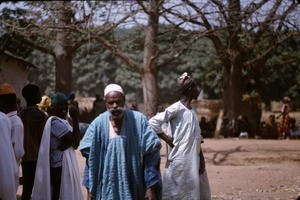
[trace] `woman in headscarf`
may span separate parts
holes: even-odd
[[[277,118],[281,117],[281,120],[279,126],[279,138],[285,138],[289,136],[290,132],[290,118],[289,113],[290,109],[289,108],[290,98],[288,97],[284,97],[283,99],[283,103],[280,115]]]

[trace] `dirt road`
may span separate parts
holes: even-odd
[[[202,146],[204,153],[208,175],[211,187],[213,200],[270,200],[296,200],[300,192],[300,140],[269,140],[247,139],[240,139],[235,138],[231,139],[206,139]],[[85,160],[77,150],[77,155],[81,177],[84,168]],[[162,152],[162,159],[161,168],[163,172],[165,161],[165,153],[163,147]],[[19,196],[21,194],[22,186],[20,186],[18,192]],[[82,188],[83,193],[86,198],[86,189]]]
[[[277,200],[296,200],[300,192],[300,140],[269,140],[235,139],[222,139],[218,140],[212,139],[206,139],[203,145],[204,153],[206,160],[207,169],[212,191],[212,199],[243,199],[264,200],[268,199]]]

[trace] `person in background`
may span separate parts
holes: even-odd
[[[40,110],[37,106],[41,99],[41,94],[40,89],[37,85],[33,84],[28,84],[22,88],[22,94],[26,102],[26,107],[22,109],[22,111],[18,114],[21,119],[23,123],[24,129],[24,149],[25,153],[22,159],[21,166],[22,166],[23,182],[22,200],[30,200],[32,192],[34,180],[39,149],[44,127],[47,117],[44,112]]]
[[[143,199],[152,199],[150,200],[160,199],[161,195],[161,179],[159,167],[160,165],[160,152],[161,144],[159,139],[149,124],[145,116],[141,113],[137,111],[125,109],[125,97],[122,87],[116,84],[109,84],[104,91],[104,100],[107,110],[94,119],[88,128],[80,146],[80,150],[83,156],[88,159],[88,165],[85,170],[83,181],[84,186],[91,192],[92,198],[99,199],[124,199],[128,200]]]
[[[249,138],[249,137],[251,134],[251,130],[250,125],[248,121],[248,118],[247,117],[243,115],[239,115],[236,120],[235,123],[235,128],[234,126],[236,134],[236,135],[241,138]]]
[[[76,93],[72,92],[68,95],[68,103],[69,107],[73,106],[77,108],[78,110],[79,106],[78,108],[78,103],[75,99],[75,94]]]
[[[51,110],[52,116],[48,118],[45,126],[41,143],[42,148],[40,148],[38,158],[37,167],[34,184],[33,200],[48,199],[52,196],[52,200],[64,199],[83,200],[81,189],[79,173],[78,162],[75,153],[75,149],[77,149],[79,145],[79,132],[78,111],[75,106],[69,109],[67,97],[62,93],[55,93],[51,98]],[[69,113],[73,123],[73,128],[66,119],[68,113]]]
[[[41,97],[41,101],[37,104],[38,108],[45,113],[48,118],[49,116],[49,110],[51,103],[51,99],[46,95],[45,95]]]
[[[138,111],[138,107],[136,103],[127,101],[125,103],[125,107],[126,109]]]
[[[225,138],[229,138],[234,136],[234,129],[232,121],[231,122],[227,116],[224,116],[223,119],[221,129],[221,135]]]
[[[104,104],[103,97],[102,99],[100,94],[96,94],[95,97],[96,98],[93,102],[93,110],[92,110],[94,118],[95,118],[100,114],[106,111],[105,102]]]
[[[21,103],[21,99],[19,98],[17,98],[16,101],[17,112],[19,113],[22,109]]]
[[[15,177],[16,189],[16,193],[18,188],[19,182],[19,170],[22,158],[24,154],[24,148],[23,144],[24,136],[24,130],[23,123],[20,118],[17,114],[16,99],[16,95],[14,90],[9,84],[5,83],[1,85],[0,86],[0,111],[5,113],[10,119],[12,127],[11,132],[11,140],[13,148],[15,159],[17,165],[18,171],[17,176]]]
[[[150,119],[149,122],[159,137],[165,141],[168,145],[167,152],[167,158],[163,178],[163,199],[184,199],[211,200],[211,195],[210,188],[205,167],[205,162],[201,146],[203,140],[195,107],[191,104],[192,100],[196,100],[200,92],[194,80],[185,72],[177,79],[177,89],[181,96],[180,100],[165,109],[164,111],[157,114]],[[162,131],[162,126],[164,123],[169,123],[167,135]]]
[[[211,125],[211,124],[206,121],[206,117],[202,116],[200,120],[200,124],[199,124],[201,128],[201,134],[203,138],[212,138],[214,136],[213,133],[213,129]]]
[[[290,115],[289,117],[290,107],[289,109],[290,98],[288,97],[284,97],[282,101],[283,101],[283,105],[282,106],[280,115],[275,118],[277,119],[281,117],[281,119],[280,123],[278,127],[279,133],[279,138],[284,138],[285,140],[288,136],[289,138],[290,130]]]
[[[8,116],[4,113],[0,111],[0,178],[0,199],[5,200],[16,200],[16,187],[15,178],[17,174],[17,167],[11,141],[11,128],[12,128],[10,120]]]
[[[79,106],[77,101],[75,101],[75,94],[76,93],[72,92],[68,95],[68,98],[67,96],[69,110],[72,108],[74,108],[78,110],[79,110]],[[67,119],[71,126],[73,125],[72,119],[69,113],[67,115]]]
[[[164,111],[165,109],[163,105],[159,105],[157,108],[157,112],[159,113]]]
[[[271,114],[266,121],[262,123],[262,128],[261,137],[264,139],[278,139],[279,134],[278,129],[278,127],[275,119],[275,115],[273,114]]]

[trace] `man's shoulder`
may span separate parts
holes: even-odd
[[[32,107],[26,107],[22,109],[19,113],[19,115],[29,114],[32,113],[37,113],[41,115],[45,115],[46,114],[37,107],[38,106],[34,106]]]
[[[51,127],[57,130],[61,130],[64,131],[61,133],[66,133],[65,130],[68,129],[69,125],[68,121],[64,119],[62,119],[58,117],[52,117],[47,120],[51,120]],[[61,131],[57,131],[59,132]]]
[[[166,108],[166,110],[171,111],[178,110],[182,108],[183,104],[179,101],[178,101],[176,102],[175,102]]]
[[[133,110],[126,110],[124,111],[128,114],[126,115],[131,115],[135,117],[136,118],[145,118],[146,117],[142,112]]]
[[[103,119],[108,119],[109,114],[107,110],[106,112],[104,112],[100,114],[96,117],[95,116],[94,120],[90,123],[99,124],[99,122],[105,120]]]
[[[2,112],[0,112],[0,119],[4,121],[10,121],[9,117],[4,113]]]
[[[177,101],[175,102],[168,107],[177,107],[183,105],[180,101]]]
[[[5,130],[4,129],[6,126],[7,130],[10,130],[12,126],[11,123],[10,119],[5,113],[1,112],[0,113],[0,117],[1,127],[0,125],[1,130]]]
[[[22,110],[18,115],[22,120],[27,118],[30,119],[45,121],[47,118],[46,114],[42,111],[40,110],[36,107],[32,107],[30,108],[26,108],[22,109]]]
[[[64,123],[61,121],[63,120],[57,117],[53,116],[51,117],[47,120],[51,120],[51,124],[60,123]]]
[[[15,123],[19,124],[23,124],[21,118],[17,115],[14,115],[10,116],[10,119]]]

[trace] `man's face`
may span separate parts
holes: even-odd
[[[63,101],[63,102],[58,103],[55,105],[53,105],[53,109],[52,109],[54,113],[56,116],[61,118],[64,119],[66,118],[68,111],[68,103],[67,101]]]
[[[123,115],[124,115],[125,99],[124,95],[122,93],[114,91],[113,91],[109,93],[105,96],[105,104],[113,119],[122,119]]]
[[[200,93],[200,91],[196,84],[193,84],[190,89],[190,94],[192,99],[197,100],[198,97]]]

